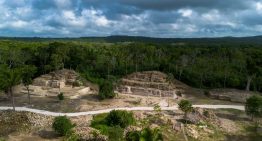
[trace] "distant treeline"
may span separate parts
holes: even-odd
[[[37,67],[37,71],[36,76],[47,73],[51,71],[66,68],[76,70],[81,73],[84,77],[93,82],[98,83],[106,79],[115,82],[121,77],[127,74],[138,71],[157,70],[167,73],[172,73],[176,78],[189,85],[201,88],[234,88],[258,91],[262,92],[262,47],[261,43],[262,39],[259,37],[250,37],[241,41],[235,41],[242,38],[212,39],[197,39],[193,42],[183,42],[183,39],[177,43],[173,42],[158,43],[142,41],[136,42],[127,42],[126,38],[124,42],[113,42],[109,43],[105,40],[102,42],[84,42],[78,39],[64,40],[53,42],[53,40],[31,41],[3,39],[0,42],[0,66],[4,65],[13,68],[25,65],[33,65]],[[151,40],[156,40],[153,38],[148,38]],[[111,38],[116,38],[112,36]]]
[[[118,35],[120,36],[97,37],[90,37],[70,38],[49,38],[29,37],[0,37],[0,40],[6,40],[27,41],[47,41],[51,42],[58,41],[80,41],[85,42],[83,41],[90,42],[105,42],[109,43],[128,42],[132,42],[161,43],[195,43],[200,44],[198,43],[209,44],[221,44],[219,43],[228,44],[238,44],[238,45],[242,44],[247,45],[247,44],[252,45],[262,45],[262,34],[261,36],[241,37],[227,37],[207,38],[156,38],[152,37],[134,36],[122,36]]]

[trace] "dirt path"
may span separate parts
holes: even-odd
[[[72,117],[86,115],[94,115],[103,113],[107,113],[113,110],[119,110],[136,111],[153,111],[154,109],[154,107],[131,107],[113,108],[108,109],[93,111],[82,112],[72,113],[65,113],[53,112],[42,110],[34,109],[23,107],[16,107],[16,111],[26,111],[49,116],[67,116]],[[210,109],[231,109],[244,110],[244,106],[234,105],[193,105],[193,107],[205,108]],[[174,110],[178,110],[178,107],[176,106],[172,106],[174,107],[161,107],[161,110],[167,111]],[[0,110],[12,110],[12,107],[0,107]]]

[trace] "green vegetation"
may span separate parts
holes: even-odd
[[[135,120],[132,112],[123,111],[119,110],[114,110],[107,114],[102,114],[94,116],[94,117],[91,123],[91,127],[98,129],[101,133],[108,136],[110,140],[115,141],[122,140],[123,138],[123,134],[124,130],[126,127],[135,123]]]
[[[124,128],[134,123],[135,121],[134,116],[133,118],[133,114],[134,113],[120,110],[114,110],[112,111],[111,111],[105,119],[108,126],[119,126],[123,128]]]
[[[7,95],[12,102],[13,110],[15,110],[15,101],[13,93],[13,88],[16,84],[17,86],[21,81],[22,73],[21,75],[21,70],[17,68],[13,69],[11,69],[5,66],[1,66],[0,75],[0,89],[5,91]]]
[[[152,130],[153,129],[147,128],[142,129],[144,130],[138,131],[132,131],[127,133],[125,138],[126,140],[127,141],[163,141],[163,137],[162,134],[159,129],[156,128]]]
[[[61,91],[57,96],[60,101],[64,100],[64,95]]]
[[[262,96],[257,95],[253,95],[255,96],[252,96],[246,100],[245,110],[247,114],[247,115],[251,116],[252,120],[255,118],[262,117]]]
[[[60,116],[55,118],[53,123],[52,126],[52,127],[55,131],[56,132],[61,135],[64,136],[71,131],[71,130],[74,126],[71,122],[71,120],[65,116]]]
[[[31,83],[31,79],[40,75],[48,73],[52,71],[64,68],[73,69],[80,73],[82,77],[100,86],[99,98],[103,99],[116,97],[113,89],[119,79],[127,74],[138,71],[158,70],[167,73],[169,82],[174,78],[178,79],[191,86],[202,88],[232,88],[243,89],[262,92],[262,50],[261,45],[256,42],[253,43],[245,39],[246,42],[239,43],[228,40],[225,42],[221,39],[216,40],[214,39],[203,42],[184,40],[174,40],[174,42],[158,43],[142,42],[123,42],[125,38],[119,42],[108,43],[88,42],[84,38],[79,39],[64,39],[58,40],[38,39],[34,39],[23,41],[23,39],[16,40],[14,39],[6,39],[0,40],[0,90],[4,92],[10,99],[15,106],[15,104],[12,92],[12,87],[22,82],[28,90],[28,100],[30,104],[29,84]],[[114,39],[109,41],[119,41]]]
[[[30,95],[29,85],[32,84],[33,79],[32,81],[32,79],[34,75],[36,72],[36,68],[35,66],[31,66],[27,65],[29,66],[25,66],[22,71],[22,82],[25,87],[26,87],[28,94],[28,103],[31,104],[31,100]]]
[[[45,39],[34,39],[23,41],[23,39],[16,40],[12,39],[0,40],[0,59],[1,73],[8,72],[11,70],[20,70],[26,66],[31,66],[36,68],[36,73],[32,72],[30,75],[26,75],[24,79],[38,76],[56,70],[64,68],[73,69],[81,73],[84,78],[94,83],[99,84],[101,90],[98,96],[102,99],[115,97],[115,95],[112,90],[118,79],[130,73],[138,71],[157,70],[167,73],[169,81],[174,78],[178,79],[185,83],[195,87],[204,88],[233,88],[250,90],[262,92],[262,50],[261,45],[256,42],[252,43],[250,40],[244,39],[247,42],[240,42],[223,39],[210,39],[203,42],[187,40],[169,40],[166,42],[157,43],[143,42],[142,38],[137,42],[124,42],[126,38],[119,40],[115,37],[109,39],[114,43],[99,42],[88,42],[88,39],[83,38],[79,39],[62,39],[57,41]],[[7,93],[7,88],[2,85],[0,89]],[[2,83],[7,83],[7,81],[2,81]],[[225,40],[228,42],[222,42]]]
[[[70,131],[66,133],[65,137],[65,141],[79,141],[79,136],[74,132],[70,130]]]
[[[116,94],[115,94],[113,90],[113,86],[111,82],[109,81],[105,81],[100,85],[99,92],[99,98],[102,99],[110,98],[114,98]]]
[[[179,109],[183,111],[184,113],[184,117],[187,118],[187,114],[193,110],[192,103],[190,101],[186,100],[181,100],[178,105],[179,105]]]

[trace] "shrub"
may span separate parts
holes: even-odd
[[[182,97],[182,95],[181,91],[176,91],[176,95],[180,97]]]
[[[74,81],[72,85],[74,87],[79,87],[83,84],[81,82],[77,80],[78,81]]]
[[[66,133],[65,140],[68,141],[79,141],[79,137],[75,132],[71,131],[70,131]]]
[[[252,120],[255,118],[260,117],[262,117],[262,96],[256,95],[249,97],[246,101],[245,108],[246,114],[250,116],[251,116]]]
[[[210,115],[209,111],[206,111],[206,109],[203,113],[204,116],[206,117],[210,117]]]
[[[114,110],[107,114],[101,114],[94,116],[92,121],[91,122],[91,127],[92,127],[99,130],[101,134],[106,135],[108,136],[110,141],[112,140],[113,141],[123,140],[123,136],[124,128],[134,123],[135,121],[134,117],[132,112],[123,111],[119,110]]]
[[[124,128],[134,123],[135,121],[134,116],[133,118],[133,114],[134,113],[125,111],[119,110],[114,110],[110,112],[106,118],[107,119],[105,119],[108,126],[119,126],[123,128]]]
[[[160,130],[156,128],[155,129],[151,129],[148,127],[146,128],[145,128],[140,131],[132,131],[127,133],[125,137],[126,141],[141,141],[139,140],[144,141],[163,141],[163,136]]]
[[[60,101],[64,100],[64,96],[62,92],[61,93],[57,95],[57,96]]]
[[[53,123],[52,126],[52,127],[55,131],[56,132],[59,134],[64,136],[65,135],[70,131],[71,131],[71,130],[75,125],[72,124],[70,119],[65,116],[60,116],[55,118]]]
[[[138,131],[129,131],[131,132],[127,132],[125,137],[126,141],[139,141],[140,137],[140,132]]]
[[[104,114],[100,114],[93,116],[93,120],[91,122],[91,126],[95,128],[97,126],[103,124],[101,125],[106,125],[106,123],[105,118],[106,118],[108,114],[106,113]]]
[[[123,135],[124,129],[123,129],[119,126],[115,126],[113,127],[109,127],[108,134],[109,140],[112,141],[123,141]]]
[[[110,98],[114,98],[116,94],[115,94],[113,90],[113,86],[111,82],[109,81],[104,81],[104,83],[103,81],[101,85],[100,83],[99,92],[99,97],[102,99]]]
[[[187,100],[181,100],[178,105],[179,105],[179,109],[183,111],[185,113],[184,116],[186,119],[187,117],[187,113],[192,111],[193,109],[191,102]]]
[[[205,90],[204,93],[205,96],[209,97],[210,96],[210,92],[207,90]]]

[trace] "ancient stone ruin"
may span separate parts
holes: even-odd
[[[126,94],[130,94],[146,96],[150,96],[167,97],[172,97],[177,98],[177,94],[178,90],[175,85],[167,80],[167,75],[163,73],[156,71],[143,71],[145,72],[141,72],[133,73],[129,75],[122,79],[121,79],[120,83],[117,88],[117,91],[120,93]]]
[[[58,88],[62,88],[66,86],[66,85],[70,85],[73,86],[77,84],[77,85],[81,85],[81,83],[79,79],[78,81],[79,76],[75,71],[71,70],[63,69],[64,70],[60,70],[52,72],[48,74],[43,75],[35,79],[34,78],[33,85],[38,86],[47,87]]]
[[[41,75],[41,76],[34,79],[32,85],[30,85],[29,89],[32,96],[38,96],[42,97],[47,96],[56,97],[59,93],[63,93],[65,97],[69,97],[71,99],[77,99],[84,95],[92,93],[96,93],[96,91],[94,87],[91,83],[82,80],[78,73],[73,70],[64,69],[52,72],[48,74]],[[16,91],[18,91],[18,93],[27,93],[26,87],[22,87]]]
[[[246,102],[246,99],[255,94],[252,92],[245,91],[233,89],[212,89],[214,90],[210,90],[207,94],[210,98],[222,100],[235,102],[244,103]]]

